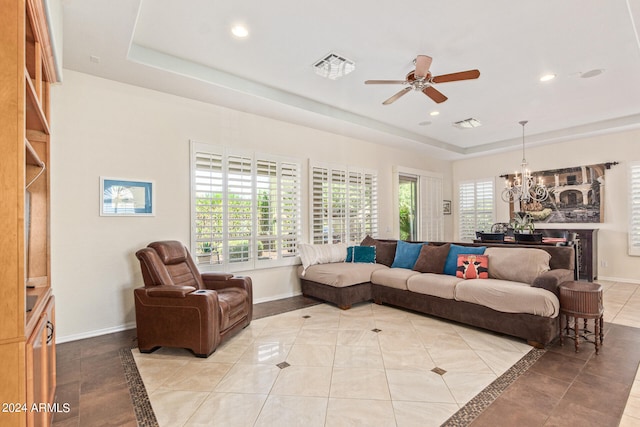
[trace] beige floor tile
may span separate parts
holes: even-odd
[[[294,366],[290,366],[282,369],[278,376],[270,393],[272,395],[307,396],[328,397],[331,384],[331,377],[332,367],[326,367]]]
[[[491,373],[494,373],[491,369],[473,350],[438,348],[430,348],[428,350],[430,355],[437,367],[441,368],[449,372]]]
[[[406,401],[393,401],[393,405],[397,424],[398,427],[435,427],[439,426],[453,415],[459,408],[457,404],[453,403],[410,402]]]
[[[185,427],[202,427],[216,425],[228,427],[249,427],[253,426],[267,398],[267,394],[225,393],[220,393],[214,392],[209,395],[188,420]]]
[[[179,391],[160,388],[149,394],[149,399],[159,425],[162,426],[183,426],[187,421],[199,407],[209,394],[208,392],[186,391]]]
[[[382,353],[379,347],[375,346],[342,346],[338,345],[335,350],[335,357],[333,366],[343,368],[347,367],[356,368],[379,369],[383,369],[384,367]]]
[[[354,399],[344,399],[330,398],[327,411],[326,426],[335,427],[354,427],[359,426],[392,427],[396,427],[395,417],[391,401],[368,400]]]
[[[295,426],[316,427],[324,427],[325,423],[327,404],[327,398],[313,397],[289,396],[278,396],[270,395],[267,399],[259,416],[254,427]]]
[[[368,316],[349,316],[341,315],[339,322],[339,329],[343,330],[347,329],[351,329],[370,330],[376,328],[375,321],[372,317]]]
[[[189,362],[183,358],[180,359],[170,360],[166,358],[159,358],[157,359],[142,357],[134,353],[134,359],[141,376],[144,380],[145,387],[149,393],[157,389],[168,379]]]
[[[335,346],[326,345],[294,344],[286,359],[288,363],[294,366],[315,366],[319,367],[328,366],[332,366],[334,360]]]
[[[430,371],[437,366],[436,365],[425,348],[421,347],[411,347],[407,348],[382,348],[382,355],[385,369],[405,369],[421,371]]]
[[[494,374],[498,376],[505,372],[519,360],[523,357],[522,353],[515,351],[509,351],[499,350],[494,351],[488,350],[475,350],[476,354],[487,364]],[[530,351],[531,347],[529,347]]]
[[[247,364],[269,364],[273,365],[285,361],[288,355],[292,345],[280,343],[281,342],[255,342],[250,345],[238,360],[238,363]]]
[[[163,389],[194,391],[212,391],[233,365],[228,363],[209,363],[189,362],[184,366],[178,370],[161,385]]]
[[[325,345],[335,346],[336,344],[338,333],[337,329],[309,329],[303,328],[299,333],[295,340],[295,344],[302,344]]]
[[[330,397],[335,398],[351,398],[362,399],[385,400],[390,400],[389,388],[387,382],[384,370],[372,369],[348,368],[340,368],[334,367],[332,375]]]
[[[230,370],[224,378],[216,386],[215,391],[220,392],[252,393],[263,394],[269,393],[281,369],[274,365],[254,365],[236,364]]]
[[[380,345],[383,349],[404,348],[418,348],[423,347],[417,332],[412,329],[410,330],[383,330],[377,334]]]
[[[397,401],[431,402],[448,403],[456,403],[455,399],[441,376],[433,372],[387,369],[386,373],[392,400]]]
[[[378,338],[378,334],[368,329],[346,329],[344,330],[339,330],[336,343],[338,345],[367,346],[379,346]]]
[[[490,373],[485,374],[475,373],[463,373],[447,372],[442,377],[456,401],[461,407],[470,400],[490,384],[497,378],[497,375]]]

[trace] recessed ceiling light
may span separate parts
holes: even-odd
[[[440,114],[440,112],[438,111],[434,111],[430,112],[430,115],[432,116],[436,116]]]
[[[556,74],[546,74],[542,76],[541,76],[539,80],[542,82],[544,82],[552,80],[556,77]]]
[[[603,73],[604,71],[604,69],[594,69],[586,72],[580,73],[580,77],[583,78],[589,78],[597,76]]]
[[[239,25],[234,25],[231,30],[232,34],[235,36],[239,38],[246,38],[249,34],[249,32],[247,28],[243,25],[237,24]]]

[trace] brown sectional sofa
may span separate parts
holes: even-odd
[[[334,304],[343,309],[348,309],[353,304],[368,301],[400,307],[525,339],[532,345],[539,347],[547,345],[557,337],[559,332],[559,314],[558,287],[562,282],[574,279],[575,252],[573,248],[543,245],[515,245],[454,243],[459,246],[487,247],[490,275],[492,263],[503,270],[513,264],[514,274],[528,269],[527,262],[541,252],[527,252],[533,249],[545,251],[549,254],[547,271],[538,274],[528,283],[500,278],[463,280],[450,275],[416,271],[404,268],[390,268],[395,240],[377,240],[367,237],[362,245],[375,245],[379,255],[374,263],[327,262],[299,268],[302,293]],[[441,246],[447,242],[431,242],[428,246]]]

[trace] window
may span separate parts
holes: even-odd
[[[339,167],[320,164],[313,164],[310,168],[310,177],[311,194],[310,201],[312,242],[316,244],[346,242],[360,242],[367,234],[377,236],[377,173],[373,171],[360,170],[346,167]]]
[[[210,265],[237,270],[265,266],[293,264],[301,234],[301,163],[295,160],[260,154],[235,152],[230,149],[192,142],[192,239],[191,250],[196,256],[199,266]]]
[[[463,241],[469,241],[475,239],[475,235],[476,231],[484,231],[489,232],[493,223],[495,222],[494,179],[483,179],[485,180],[468,181],[459,183],[459,238]]]
[[[427,241],[442,241],[444,237],[443,196],[443,179],[441,174],[437,173],[402,167],[396,167],[393,172],[398,192],[398,208],[395,212],[396,218],[399,218],[399,235],[401,239],[407,239]],[[406,215],[412,212],[414,217]]]
[[[629,169],[629,216],[630,220],[629,225],[629,255],[640,256],[640,162],[631,162]]]

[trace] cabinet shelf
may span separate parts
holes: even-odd
[[[26,163],[30,165],[37,166],[44,169],[45,165],[43,161],[42,161],[37,153],[31,144],[28,139],[25,139],[25,145]]]
[[[41,104],[32,81],[27,70],[25,68],[26,94],[26,129],[37,130],[45,133],[50,134],[48,121]]]

